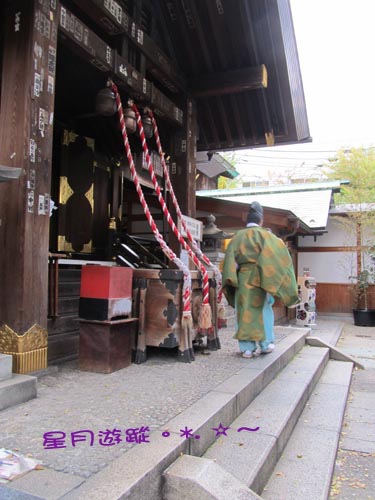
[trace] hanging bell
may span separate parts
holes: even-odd
[[[131,108],[125,108],[124,110],[124,114],[125,126],[127,130],[128,133],[132,133],[136,132],[137,128],[136,114],[134,110]]]
[[[151,138],[153,135],[153,126],[151,117],[147,115],[143,115],[142,120],[143,127],[146,138]]]
[[[115,113],[117,109],[115,95],[113,91],[109,88],[105,88],[100,90],[97,94],[96,99],[96,112],[101,115],[106,116],[111,116]]]

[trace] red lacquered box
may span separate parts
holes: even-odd
[[[87,265],[82,268],[79,313],[80,318],[88,320],[108,321],[114,318],[130,317],[132,306],[132,291],[133,269],[124,267],[91,265]]]

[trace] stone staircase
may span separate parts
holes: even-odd
[[[319,347],[309,345],[308,329],[290,328],[288,333],[278,344],[274,353],[251,360],[246,366],[166,424],[169,436],[166,440],[159,431],[152,432],[148,446],[136,446],[114,462],[64,497],[68,500],[101,498],[111,500],[122,498],[164,500],[226,499],[315,500],[328,498],[330,485],[353,367],[352,361],[326,345]],[[183,439],[180,431],[187,426],[192,430],[193,438]],[[226,435],[216,436],[214,429],[220,426],[229,427]],[[347,361],[339,361],[331,358],[341,357]]]
[[[29,400],[37,396],[37,381],[36,377],[26,375],[12,374],[12,355],[0,354],[0,411],[7,408]]]
[[[260,427],[258,432],[250,432],[232,433],[226,437],[220,437],[205,453],[203,457],[213,460],[225,470],[230,473],[253,491],[268,499],[309,499],[314,500],[328,498],[329,489],[352,370],[352,364],[329,360],[329,349],[305,346],[294,358],[238,417],[232,424],[235,429]],[[311,485],[311,479],[314,471],[316,481]]]

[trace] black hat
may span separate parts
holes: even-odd
[[[249,214],[251,213],[255,213],[261,218],[263,218],[263,209],[260,203],[256,201],[255,201],[251,203],[249,209]]]

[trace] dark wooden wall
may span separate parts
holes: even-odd
[[[58,294],[58,316],[53,318],[48,318],[48,363],[62,362],[77,358],[78,354],[79,340],[79,322],[78,317],[81,275],[81,268],[75,268],[70,269],[65,266],[60,266],[59,273]]]
[[[316,294],[317,292],[316,305],[317,313],[348,313],[352,312],[353,306],[353,299],[352,288],[350,284],[326,283],[317,283]],[[375,286],[370,286],[368,295],[369,301],[368,308],[375,308]]]
[[[217,189],[217,177],[211,178],[210,178],[205,175],[201,173],[200,174],[196,181],[196,191],[200,190]]]
[[[278,322],[282,322],[283,320],[287,320],[287,312],[285,307],[283,306],[275,306],[273,307],[274,315],[274,319],[275,323]]]

